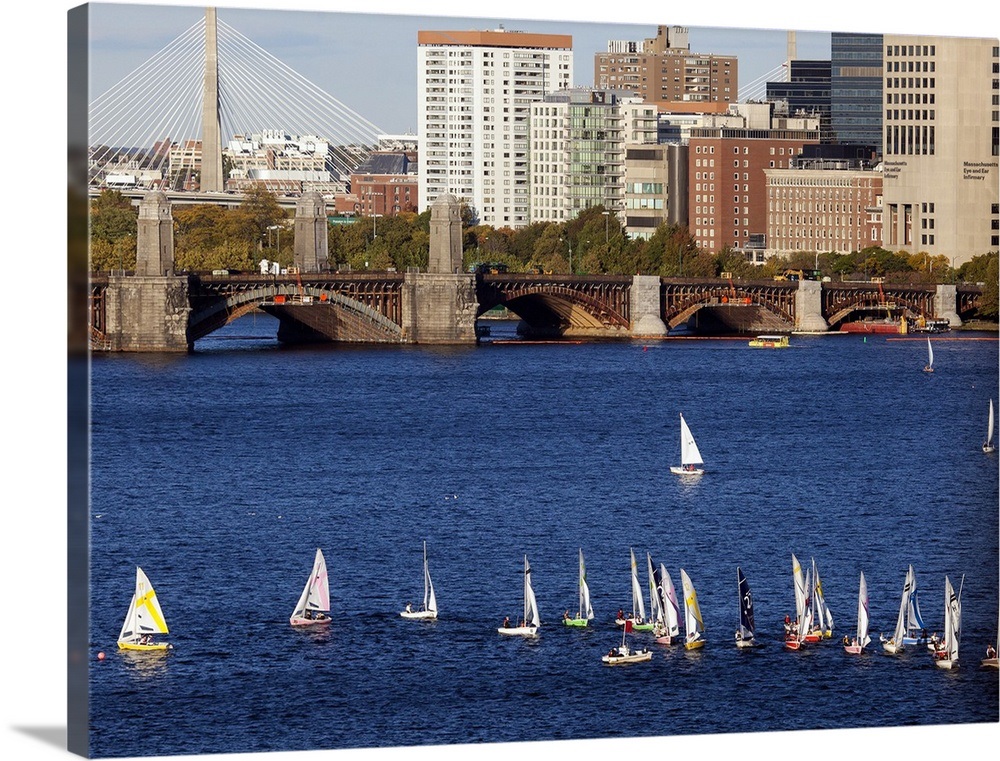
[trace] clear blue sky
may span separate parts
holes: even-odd
[[[606,50],[608,39],[639,40],[656,35],[656,24],[685,25],[680,12],[663,10],[657,23],[628,23],[529,20],[524,18],[420,16],[226,8],[218,6],[218,18],[255,42],[268,52],[374,124],[391,133],[416,132],[416,59],[418,30],[445,29],[461,30],[495,28],[501,23],[506,29],[567,34],[573,37],[575,85],[593,85],[593,54]],[[91,4],[91,96],[100,95],[202,18],[205,7],[102,4]],[[786,58],[786,29],[761,30],[729,29],[689,25],[691,52],[738,55],[741,85],[749,83],[780,65]],[[798,58],[829,58],[830,35],[826,32],[797,32]]]

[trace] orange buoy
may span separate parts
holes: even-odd
[[[97,654],[98,661],[99,660],[104,660],[106,656],[104,652],[102,651]]]

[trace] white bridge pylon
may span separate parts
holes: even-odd
[[[218,112],[223,146],[236,135],[248,136],[271,131],[328,142],[332,148],[330,162],[334,175],[344,178],[369,156],[384,131],[301,75],[220,19],[217,25],[218,81]],[[102,165],[115,160],[124,166],[141,151],[143,166],[166,171],[170,149],[193,155],[202,136],[202,103],[205,85],[206,23],[204,17],[91,103],[88,115],[91,161]]]

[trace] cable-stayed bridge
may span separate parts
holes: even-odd
[[[91,103],[88,113],[91,188],[111,187],[219,193],[258,183],[278,192],[288,190],[335,189],[376,149],[382,130],[217,17],[213,7],[201,19]]]

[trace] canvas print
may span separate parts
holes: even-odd
[[[654,24],[91,3],[70,10],[70,229],[71,324],[69,750],[95,758],[649,738],[884,727],[998,723],[998,251],[1000,247],[998,39],[924,34],[689,27],[675,8]]]

